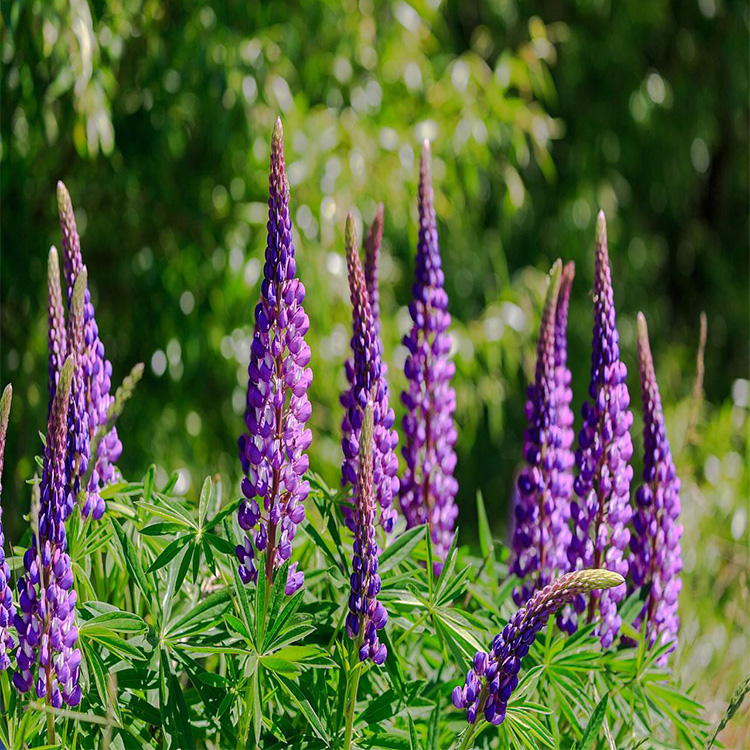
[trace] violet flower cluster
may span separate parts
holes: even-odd
[[[238,512],[239,525],[246,533],[243,543],[237,547],[240,576],[244,583],[256,582],[258,573],[256,560],[258,553],[265,551],[265,575],[270,584],[275,570],[291,557],[293,540],[299,523],[305,518],[304,502],[309,492],[309,484],[303,477],[310,463],[306,452],[312,442],[312,432],[304,426],[311,414],[311,404],[307,394],[313,375],[309,366],[311,351],[305,340],[310,321],[303,308],[305,288],[296,275],[295,249],[292,241],[288,183],[285,171],[282,124],[278,119],[273,130],[271,153],[268,235],[260,300],[255,309],[255,327],[248,370],[248,384],[245,419],[246,430],[238,440],[240,461],[245,475],[242,483],[243,499]],[[294,562],[289,568],[285,591],[290,596],[303,585],[304,575]]]
[[[348,603],[349,611],[346,618],[346,628],[349,638],[357,639],[360,662],[370,659],[377,665],[382,665],[387,656],[387,646],[379,641],[378,632],[385,627],[388,617],[385,607],[376,599],[381,587],[381,580],[378,573],[379,549],[376,537],[376,504],[374,496],[373,463],[375,450],[374,435],[374,410],[372,400],[365,404],[361,429],[355,506],[353,516],[355,535],[353,546],[352,571],[350,581],[351,589]]]
[[[77,462],[80,475],[84,474],[90,458],[88,453],[95,434],[107,424],[108,412],[114,398],[111,391],[112,364],[105,358],[104,347],[101,341],[89,290],[86,285],[84,302],[83,345],[83,358],[77,368],[81,368],[83,381],[81,386],[81,375],[77,371],[73,393],[73,398],[76,404],[71,414],[71,460]],[[100,493],[102,488],[113,481],[116,473],[115,465],[122,452],[122,445],[114,426],[100,441],[90,474],[81,511],[85,518],[91,513],[96,520],[100,519],[106,510],[106,505]],[[75,282],[83,268],[80,242],[70,196],[63,182],[58,182],[57,189],[58,208],[63,238],[62,244],[69,317],[68,324],[68,353],[73,353],[72,347],[79,344],[70,341],[72,293]],[[81,387],[83,391],[84,410],[80,411],[79,404]]]
[[[636,511],[633,517],[634,533],[630,539],[632,580],[636,587],[651,585],[643,609],[633,625],[637,628],[646,620],[646,638],[649,646],[671,644],[669,651],[660,657],[660,662],[665,665],[669,654],[676,646],[679,626],[678,597],[681,587],[680,573],[682,566],[680,541],[683,527],[679,522],[680,510],[680,481],[673,461],[667,436],[659,389],[656,378],[645,316],[638,314],[638,355],[643,411],[644,460],[643,483],[636,492]]]
[[[419,193],[419,232],[412,297],[409,310],[413,325],[403,342],[409,352],[404,367],[408,385],[401,397],[407,411],[403,419],[404,443],[402,450],[406,466],[401,486],[400,503],[409,528],[424,523],[428,524],[438,561],[443,561],[452,541],[458,510],[454,500],[459,486],[453,474],[456,464],[455,446],[457,435],[453,418],[456,402],[451,382],[456,367],[450,359],[451,339],[448,330],[451,321],[439,247],[431,175],[431,155],[429,143],[425,142],[421,155]],[[442,562],[435,565],[437,573],[442,567]]]
[[[34,684],[37,696],[59,709],[63,703],[73,707],[80,703],[79,669],[82,655],[76,645],[78,633],[75,623],[75,606],[77,599],[70,559],[67,553],[67,542],[64,521],[68,490],[66,457],[67,449],[68,415],[75,364],[72,356],[68,356],[60,372],[54,401],[50,411],[40,491],[41,495],[38,524],[32,539],[32,546],[25,554],[23,560],[25,571],[18,583],[19,609],[13,619],[20,641],[16,653],[17,669],[13,676],[13,683],[20,692],[28,692]]]
[[[346,361],[346,374],[349,385],[339,399],[346,412],[342,420],[342,487],[352,486],[351,508],[348,504],[342,505],[342,514],[347,527],[355,531],[352,507],[357,505],[357,485],[361,427],[365,404],[372,400],[374,411],[374,432],[373,477],[375,497],[379,510],[379,523],[387,534],[392,531],[397,514],[392,502],[399,490],[398,461],[395,451],[398,441],[398,434],[394,428],[395,414],[389,403],[389,391],[386,376],[387,369],[382,357],[379,315],[373,312],[372,299],[378,305],[378,291],[377,266],[382,236],[383,214],[382,207],[378,211],[366,241],[366,257],[367,277],[362,268],[352,214],[347,215],[345,238],[352,316],[352,330],[351,347],[353,358]]]
[[[505,719],[508,702],[518,683],[518,675],[523,658],[527,655],[539,631],[545,627],[549,617],[574,599],[588,592],[625,585],[623,577],[618,573],[602,569],[598,570],[582,570],[564,574],[546,587],[537,591],[531,599],[511,617],[502,632],[495,637],[489,653],[480,651],[475,654],[472,667],[467,673],[464,685],[455,687],[452,694],[453,703],[458,709],[467,709],[467,721],[473,725],[482,712],[488,722],[498,725]]]
[[[570,531],[568,527],[572,456],[570,445],[564,446],[564,426],[560,424],[560,396],[564,388],[558,386],[557,347],[557,308],[560,301],[562,263],[558,260],[554,265],[551,273],[540,327],[534,383],[529,387],[525,413],[529,424],[524,436],[524,466],[518,477],[514,513],[515,524],[512,541],[513,558],[512,567],[521,582],[513,591],[514,600],[519,607],[537,590],[549,584],[557,573],[566,572],[569,568],[566,551],[570,541]]]
[[[632,513],[628,498],[633,472],[630,463],[633,451],[630,430],[633,419],[629,407],[630,400],[626,382],[627,369],[620,359],[619,344],[613,298],[604,213],[600,212],[597,220],[594,295],[594,329],[589,401],[582,406],[583,426],[579,433],[576,460],[578,472],[574,484],[576,496],[572,501],[573,537],[568,553],[572,569],[605,567],[626,577],[629,563],[624,555],[630,539],[629,525]],[[598,607],[599,618],[597,632],[604,647],[611,645],[622,623],[616,605],[624,597],[626,590],[624,585],[600,593],[591,593],[588,605],[588,621],[594,621]],[[574,602],[576,612],[580,614],[587,608],[585,598],[579,595]]]
[[[2,522],[2,503],[0,502],[0,671],[6,670],[10,664],[9,653],[16,646],[9,629],[16,613],[10,582],[10,569],[6,560],[4,544],[5,540]],[[4,451],[12,397],[12,387],[9,383],[5,388],[0,399],[0,501],[2,496],[2,475],[4,459]]]

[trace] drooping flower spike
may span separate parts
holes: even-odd
[[[556,312],[561,286],[562,263],[558,260],[554,265],[550,277],[540,327],[534,383],[529,387],[526,408],[528,427],[525,432],[524,457],[525,465],[518,476],[514,507],[515,528],[513,534],[513,570],[522,582],[513,592],[514,600],[519,607],[537,590],[549,584],[557,574],[566,572],[569,567],[566,552],[570,542],[569,517],[569,485],[572,480],[564,475],[570,468],[571,458],[563,445],[563,431],[559,423],[558,387],[556,361]]]
[[[74,579],[67,547],[64,518],[67,493],[66,460],[68,415],[75,364],[72,356],[68,356],[61,370],[54,401],[49,418],[40,491],[41,499],[37,528],[32,539],[32,546],[23,557],[25,572],[18,583],[19,608],[13,620],[20,639],[16,655],[18,669],[13,676],[14,685],[21,692],[27,692],[35,684],[37,697],[60,709],[64,701],[69,707],[80,704],[81,692],[79,684],[80,650],[75,647],[78,635],[75,620],[76,591],[73,587]]]
[[[393,500],[398,493],[399,481],[397,476],[398,462],[395,452],[398,436],[394,428],[395,414],[389,403],[389,394],[381,352],[381,345],[374,321],[365,277],[360,258],[353,216],[349,214],[346,224],[345,238],[352,316],[352,331],[351,346],[353,357],[347,364],[347,375],[350,385],[340,398],[346,411],[342,423],[342,486],[353,487],[352,507],[356,507],[358,500],[356,496],[361,428],[365,405],[371,400],[373,404],[374,434],[373,475],[375,497],[379,508],[379,522],[386,533],[392,531],[396,516]],[[344,505],[341,512],[347,525],[354,532],[355,528],[351,507]]]
[[[95,312],[87,285],[85,290],[83,344],[83,362],[85,401],[85,409],[88,416],[89,444],[93,442],[95,433],[107,424],[107,415],[114,397],[111,393],[112,364],[106,359],[95,318]],[[106,510],[106,505],[100,493],[102,488],[114,480],[116,474],[115,465],[122,452],[122,446],[116,428],[112,428],[99,442],[85,495],[85,499],[81,509],[84,516],[92,514],[95,519],[100,519]],[[74,284],[83,267],[80,242],[71,200],[68,190],[62,182],[57,183],[57,198],[59,215],[63,238],[62,244],[65,281],[68,305],[68,339],[72,322],[70,314]]]
[[[355,534],[353,549],[351,588],[348,605],[349,611],[346,620],[346,629],[349,637],[357,640],[360,661],[371,659],[375,664],[381,665],[387,657],[387,646],[379,642],[378,631],[385,627],[388,617],[383,604],[376,599],[382,584],[378,572],[379,549],[376,537],[376,518],[377,510],[374,494],[373,474],[374,444],[374,410],[372,401],[368,401],[364,409],[360,438],[356,499],[353,515]]]
[[[467,721],[472,725],[482,713],[488,722],[498,725],[505,719],[508,701],[518,684],[518,675],[523,659],[527,654],[539,631],[545,627],[549,617],[576,598],[594,590],[609,589],[625,584],[621,574],[603,569],[599,570],[590,569],[564,574],[545,588],[537,591],[529,601],[511,617],[502,632],[495,637],[489,653],[480,651],[475,654],[472,667],[467,673],[464,686],[455,687],[452,694],[453,704],[458,708],[467,710]]]
[[[403,419],[404,442],[402,450],[406,466],[401,486],[400,503],[409,527],[428,523],[438,559],[436,573],[442,568],[442,562],[452,542],[458,510],[454,500],[459,486],[453,475],[456,463],[455,446],[457,435],[453,419],[455,408],[455,393],[450,383],[456,368],[450,359],[451,339],[448,329],[451,322],[439,248],[431,173],[431,155],[429,143],[425,141],[421,155],[419,193],[419,234],[415,267],[415,278],[409,310],[413,325],[403,342],[409,352],[404,366],[408,384],[401,397],[407,411]]]
[[[64,360],[67,355],[67,340],[60,277],[60,268],[58,254],[54,246],[50,248],[48,259],[48,341],[49,363],[49,408],[51,409],[53,403],[58,378]]]
[[[303,477],[309,466],[307,452],[312,440],[312,431],[304,427],[312,412],[307,392],[313,376],[309,366],[311,351],[305,340],[310,321],[303,308],[305,288],[296,275],[295,249],[292,241],[288,183],[285,172],[282,122],[277,119],[273,132],[271,151],[268,235],[260,300],[255,309],[255,327],[248,370],[248,385],[245,418],[246,431],[238,439],[240,461],[245,475],[242,482],[243,499],[238,512],[239,525],[247,533],[242,544],[238,545],[239,573],[244,583],[257,582],[257,555],[265,551],[265,575],[270,585],[275,570],[289,560],[298,524],[306,517],[304,503],[311,487]],[[290,596],[303,585],[304,575],[294,562],[289,568],[285,591]]]
[[[12,396],[12,387],[9,383],[3,391],[0,401],[0,671],[6,670],[10,664],[9,653],[16,646],[9,629],[16,613],[10,585],[10,569],[5,557],[4,544],[5,540],[2,522],[2,475],[4,459],[4,453]]]
[[[633,472],[630,462],[633,451],[630,430],[633,419],[629,407],[630,400],[626,382],[627,369],[620,359],[604,214],[600,212],[597,219],[594,294],[594,330],[589,400],[582,406],[583,425],[578,437],[576,460],[578,472],[574,482],[575,497],[572,502],[573,536],[568,555],[573,569],[605,567],[625,577],[628,571],[628,562],[624,552],[630,540],[629,525],[632,513],[628,495]],[[587,606],[584,596],[576,598],[575,609],[579,614],[587,609],[589,622],[598,617],[597,631],[604,647],[611,645],[620,628],[621,620],[616,607],[626,593],[626,587],[622,586],[591,595]]]
[[[681,547],[682,526],[679,521],[680,511],[680,481],[672,458],[650,346],[646,321],[643,313],[638,314],[638,355],[643,411],[643,430],[644,456],[643,483],[636,492],[636,511],[633,517],[634,533],[630,539],[631,557],[631,574],[635,587],[651,585],[642,611],[633,625],[637,628],[646,620],[646,635],[649,646],[671,644],[670,653],[676,646],[679,626],[678,597],[681,587],[680,572],[682,568]],[[666,664],[669,654],[662,654],[661,663]]]

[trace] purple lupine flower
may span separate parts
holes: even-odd
[[[374,498],[373,461],[375,449],[374,442],[374,410],[372,401],[368,400],[364,409],[360,438],[356,499],[353,516],[355,531],[352,562],[351,589],[348,605],[349,609],[346,620],[346,629],[349,637],[357,640],[360,661],[371,659],[375,664],[381,665],[387,657],[387,646],[379,641],[378,632],[385,627],[388,617],[385,607],[376,599],[382,585],[378,571],[379,550],[376,535],[376,503]]]
[[[10,585],[10,569],[5,557],[4,544],[5,540],[2,522],[2,505],[0,501],[0,672],[7,669],[10,665],[9,652],[16,646],[9,629],[16,613]],[[2,496],[2,476],[5,444],[12,396],[12,387],[9,383],[5,388],[0,399],[0,500]]]
[[[682,566],[680,541],[683,527],[679,522],[680,510],[680,482],[672,457],[666,431],[660,395],[655,373],[645,316],[638,313],[638,352],[643,410],[643,424],[644,456],[643,483],[636,492],[636,511],[633,517],[634,532],[630,539],[631,557],[630,570],[635,587],[651,585],[642,611],[633,625],[638,629],[646,619],[646,635],[649,646],[671,644],[670,652],[676,647],[679,624],[678,597],[681,587],[680,573]],[[662,665],[666,664],[668,657],[666,653],[659,659]]]
[[[565,529],[561,532],[560,549],[566,550],[570,543],[571,535],[569,527],[570,511],[570,499],[573,488],[573,467],[575,462],[573,447],[575,437],[574,426],[574,415],[572,409],[572,376],[567,364],[567,327],[570,296],[575,273],[575,264],[571,261],[563,266],[555,313],[555,371],[556,393],[556,423],[560,431],[561,444],[557,453],[558,471],[557,478],[559,503],[565,518]],[[575,632],[576,626],[576,618],[572,607],[566,606],[558,614],[557,621],[560,628],[569,633]],[[564,552],[566,564],[559,569],[563,572],[570,569]]]
[[[112,365],[105,357],[88,286],[85,291],[83,344],[85,348],[84,357],[85,397],[89,426],[89,444],[93,441],[95,433],[107,424],[108,412],[114,398],[111,392]],[[85,518],[92,512],[94,519],[100,519],[107,508],[100,494],[101,490],[115,479],[116,474],[115,465],[122,452],[122,445],[114,427],[100,440],[81,511]],[[64,271],[69,313],[75,281],[83,266],[79,237],[70,196],[63,182],[57,182],[58,209],[63,238]]]
[[[567,330],[569,303],[572,286],[575,274],[575,265],[573,261],[566,263],[563,267],[557,301],[555,317],[555,376],[557,387],[557,423],[562,433],[562,448],[565,453],[566,471],[571,472],[574,464],[573,444],[575,437],[573,426],[574,422],[574,415],[571,407],[573,394],[571,385],[572,377],[571,372],[567,364]],[[567,490],[569,498],[572,491],[572,474],[566,474],[569,478]]]
[[[388,385],[382,360],[380,338],[377,333],[358,248],[353,216],[349,213],[346,223],[345,238],[352,316],[352,329],[351,348],[354,356],[347,366],[348,389],[341,395],[341,402],[346,410],[342,423],[342,447],[344,456],[342,464],[342,486],[351,486],[353,490],[352,505],[356,508],[358,501],[356,494],[361,426],[365,404],[372,400],[374,409],[374,441],[373,476],[375,496],[379,509],[379,523],[387,534],[392,530],[397,514],[392,501],[398,492],[399,482],[397,475],[398,463],[395,451],[399,436],[394,428],[395,414],[389,403]],[[346,505],[342,508],[342,514],[347,525],[352,531],[356,530],[351,508]]]
[[[625,577],[628,571],[628,562],[624,554],[630,538],[629,525],[632,513],[629,501],[629,493],[633,472],[630,462],[633,450],[630,431],[633,419],[629,407],[630,400],[626,382],[627,369],[621,361],[611,280],[604,213],[600,212],[597,219],[594,294],[594,321],[591,378],[589,389],[590,400],[582,408],[583,426],[579,433],[576,460],[578,471],[574,484],[576,496],[572,501],[573,537],[568,552],[570,563],[574,569],[605,566]],[[598,607],[599,619],[597,630],[604,647],[611,645],[620,628],[621,619],[617,612],[617,605],[627,591],[623,585],[599,594],[591,593],[588,606],[588,621],[594,621]],[[574,603],[576,612],[581,614],[587,606],[582,595]]]
[[[556,359],[556,309],[559,297],[562,264],[559,260],[553,265],[540,325],[534,383],[529,387],[526,414],[529,426],[525,432],[524,457],[525,465],[518,477],[516,503],[514,507],[515,526],[513,536],[513,570],[522,582],[513,592],[514,600],[519,607],[537,590],[549,584],[557,573],[566,572],[569,566],[565,552],[570,543],[569,518],[569,478],[564,475],[570,468],[567,452],[563,449],[563,432],[558,420],[558,395]]]
[[[49,406],[50,410],[53,403],[58,378],[64,360],[67,355],[67,341],[65,323],[65,317],[62,299],[59,259],[55,246],[50,248],[48,259],[48,339],[49,361]]]
[[[381,331],[379,285],[378,268],[384,228],[384,207],[381,202],[377,208],[375,216],[365,239],[364,246],[365,253],[364,272],[368,297],[370,304],[375,332],[380,343],[381,355],[383,350],[382,341],[380,341]],[[385,361],[381,367],[386,368]]]
[[[40,491],[41,497],[38,524],[32,537],[32,546],[23,557],[25,572],[18,582],[19,606],[13,621],[20,639],[16,654],[18,668],[12,678],[18,691],[26,692],[35,686],[37,697],[58,708],[64,703],[73,707],[80,703],[81,691],[78,683],[81,652],[75,647],[78,635],[75,620],[76,591],[73,587],[74,578],[68,553],[64,521],[64,508],[66,501],[66,462],[68,415],[75,364],[73,357],[68,356],[61,370],[55,397],[49,418]]]
[[[239,525],[247,534],[237,549],[240,576],[244,583],[257,582],[256,554],[265,551],[265,575],[270,585],[275,570],[290,558],[297,526],[305,517],[304,502],[311,488],[303,476],[310,465],[306,452],[312,441],[312,431],[304,427],[312,412],[307,392],[313,376],[308,364],[312,353],[304,338],[310,322],[303,308],[305,288],[296,275],[296,264],[289,210],[289,188],[285,172],[282,125],[278,118],[272,135],[268,232],[261,297],[255,309],[255,327],[248,370],[248,385],[245,420],[246,430],[238,440],[240,461],[245,475],[242,482],[243,499],[238,512]],[[293,563],[288,570],[285,592],[290,596],[304,584],[304,574]]]
[[[441,264],[431,179],[431,156],[429,143],[425,141],[421,156],[419,192],[419,231],[412,299],[409,310],[413,323],[411,331],[402,340],[408,351],[404,369],[409,384],[401,397],[407,411],[403,419],[404,445],[402,450],[406,466],[401,486],[400,503],[409,528],[427,522],[436,551],[436,573],[442,568],[442,562],[453,539],[458,509],[454,501],[459,486],[453,475],[456,463],[454,447],[457,437],[453,416],[455,409],[455,393],[450,383],[456,367],[450,359],[451,339],[448,330],[451,320]]]
[[[473,725],[482,711],[486,720],[495,725],[502,723],[505,717],[508,702],[518,683],[518,675],[523,659],[527,654],[538,632],[546,626],[549,617],[568,603],[588,592],[625,585],[621,574],[604,569],[589,569],[564,574],[543,589],[537,591],[531,599],[511,617],[501,633],[495,637],[489,653],[480,651],[475,654],[472,667],[467,673],[464,686],[456,686],[451,696],[456,708],[467,710],[467,721]]]
[[[71,390],[71,402],[68,412],[68,446],[66,458],[66,474],[68,491],[64,511],[63,522],[72,512],[81,489],[81,481],[88,469],[90,453],[90,444],[89,415],[86,409],[86,389],[85,372],[86,356],[84,346],[84,302],[87,285],[87,270],[84,265],[77,276],[73,288],[69,313],[67,341],[75,364]]]

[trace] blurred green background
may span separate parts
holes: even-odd
[[[335,484],[340,463],[338,402],[350,332],[343,243],[344,216],[351,209],[366,227],[379,200],[387,207],[381,287],[386,355],[397,409],[416,232],[417,161],[422,138],[433,142],[436,207],[455,341],[459,469],[462,541],[474,541],[476,490],[484,492],[498,538],[506,534],[513,471],[520,457],[525,384],[531,371],[545,273],[557,256],[577,261],[569,336],[577,413],[585,394],[590,353],[593,225],[599,206],[607,212],[618,320],[624,359],[635,376],[635,313],[646,312],[675,455],[684,479],[685,579],[680,666],[715,719],[747,665],[750,602],[748,596],[748,239],[748,5],[724,0],[626,1],[435,0],[404,2],[157,2],[153,0],[2,0],[1,164],[1,380],[16,387],[4,476],[5,527],[11,540],[20,535],[46,410],[46,252],[60,238],[55,199],[55,180],[64,179],[73,197],[102,338],[118,383],[136,361],[146,362],[146,376],[120,422],[123,474],[137,477],[155,460],[164,472],[180,469],[182,490],[194,493],[204,474],[217,471],[238,481],[235,447],[241,424],[251,328],[264,252],[270,132],[277,113],[283,119],[298,268],[306,286],[314,373],[312,467]],[[691,399],[701,309],[708,313],[705,401],[696,411]],[[725,744],[749,740],[746,711],[725,737]],[[634,408],[640,408],[637,379],[630,377]],[[694,439],[686,440],[693,412],[698,416]]]

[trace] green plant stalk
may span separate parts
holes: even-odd
[[[361,672],[360,664],[358,656],[364,635],[360,626],[360,634],[356,641],[352,640],[350,659],[350,668],[347,677],[347,691],[346,724],[344,750],[350,750],[352,741],[354,719],[358,688]],[[355,672],[353,680],[351,674]]]

